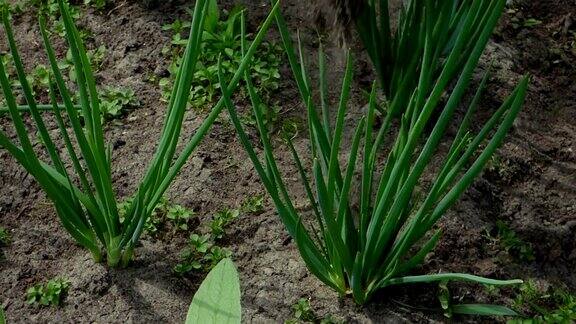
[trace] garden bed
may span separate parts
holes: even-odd
[[[439,245],[418,272],[467,272],[487,277],[533,279],[540,285],[558,287],[576,293],[576,75],[576,6],[573,1],[521,1],[505,14],[482,60],[482,68],[494,63],[494,73],[479,109],[485,117],[498,106],[524,73],[531,73],[532,79],[526,103],[506,141],[486,170],[439,224],[444,233]],[[136,251],[134,262],[126,269],[110,269],[103,264],[95,264],[86,250],[76,245],[59,223],[53,207],[33,179],[4,151],[0,149],[0,225],[10,231],[11,244],[2,248],[6,259],[0,262],[0,302],[6,311],[8,322],[183,322],[192,297],[204,275],[200,273],[182,276],[172,272],[191,232],[203,231],[206,222],[219,210],[238,207],[249,198],[266,194],[227,116],[224,112],[166,194],[171,201],[196,212],[199,219],[185,232],[162,227],[156,235],[145,235]],[[384,291],[370,304],[363,308],[354,305],[350,299],[342,299],[308,272],[270,201],[265,200],[263,212],[241,214],[227,229],[220,245],[230,248],[240,273],[244,322],[282,322],[293,316],[291,307],[301,298],[309,298],[318,316],[330,315],[347,322],[433,322],[445,320],[442,314],[420,308],[438,307],[436,285],[421,285]],[[107,54],[97,75],[97,82],[102,85],[116,86],[133,89],[141,106],[105,127],[107,141],[113,144],[113,179],[119,196],[127,198],[134,190],[153,154],[162,125],[165,103],[161,103],[161,89],[151,76],[164,76],[170,62],[162,52],[172,36],[161,28],[177,19],[188,19],[185,3],[168,3],[150,10],[137,1],[119,1],[102,11],[82,7],[79,25],[92,32],[89,48],[106,45]],[[14,16],[14,27],[25,63],[31,68],[40,61],[46,63],[33,8]],[[40,307],[26,303],[26,289],[56,276],[70,280],[70,288],[62,307]],[[318,44],[308,1],[288,0],[282,5],[290,27],[300,28],[306,51],[314,58]],[[287,67],[282,67],[280,89],[272,95],[280,107],[280,119],[306,118]],[[468,301],[511,303],[517,292],[509,287],[495,295],[480,285],[455,285],[452,294]],[[362,111],[366,103],[365,90],[369,90],[372,76],[369,62],[359,53],[350,110]],[[344,57],[337,45],[328,46],[330,71],[329,80],[340,80],[344,69]],[[267,1],[246,1],[250,30],[255,30],[268,11]],[[297,173],[287,153],[279,149],[279,160],[289,184],[297,183]],[[187,139],[204,119],[203,112],[192,111],[185,120],[183,131]],[[306,150],[305,135],[294,140],[299,149]],[[3,33],[0,38],[2,53],[7,50]],[[331,91],[335,97],[340,83],[333,82]],[[507,244],[505,238],[515,236],[519,242]],[[478,321],[487,319],[464,317],[458,320]],[[65,47],[60,43],[59,54],[65,55]],[[221,6],[231,8],[231,0]]]

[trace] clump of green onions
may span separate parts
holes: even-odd
[[[500,15],[505,5],[506,0],[456,0],[452,1],[436,0],[415,0],[403,1],[395,29],[391,24],[393,16],[389,13],[389,0],[366,0],[359,15],[353,17],[359,37],[374,66],[381,88],[386,95],[391,107],[389,111],[393,116],[398,116],[412,94],[412,89],[419,86],[418,82],[422,81],[421,74],[426,74],[430,80],[422,80],[429,83],[441,77],[446,80],[453,80],[465,65],[468,58],[475,49],[478,41],[486,31],[494,17]],[[429,96],[432,88],[428,87],[428,92],[421,92]],[[444,62],[451,55],[451,63]]]
[[[344,165],[340,164],[345,119],[353,75],[353,60],[349,53],[340,98],[334,119],[330,118],[324,54],[319,54],[320,108],[314,103],[311,84],[300,45],[297,56],[290,34],[282,16],[277,14],[276,19],[303,103],[307,110],[312,170],[305,169],[305,164],[288,137],[287,142],[302,180],[313,216],[308,217],[295,207],[276,162],[273,145],[264,123],[260,100],[247,75],[245,76],[264,153],[264,163],[260,160],[239,119],[227,89],[223,90],[230,116],[244,146],[288,231],[293,238],[308,269],[323,282],[343,295],[351,294],[357,303],[362,304],[369,300],[377,290],[393,285],[415,283],[460,280],[495,285],[518,284],[520,280],[497,280],[457,273],[445,273],[411,276],[410,272],[424,262],[426,256],[438,243],[442,232],[433,226],[469,187],[502,142],[521,108],[527,91],[528,77],[524,78],[510,96],[476,134],[468,128],[488,77],[484,78],[472,100],[432,184],[428,187],[422,181],[422,176],[429,166],[433,157],[439,154],[438,149],[456,109],[461,105],[477,64],[503,8],[504,1],[487,1],[494,4],[487,13],[478,11],[480,1],[474,1],[474,9],[461,13],[458,25],[462,32],[456,34],[444,60],[440,58],[441,51],[433,51],[436,38],[446,26],[439,26],[419,36],[425,40],[424,56],[417,60],[416,86],[408,88],[407,100],[394,102],[384,113],[382,125],[376,131],[375,120],[378,114],[377,87],[372,88],[367,113],[357,123],[349,148],[349,157]],[[472,313],[512,314],[510,310],[497,306],[472,304],[457,308]],[[479,19],[483,20],[479,32],[473,35],[466,32]],[[390,145],[384,164],[380,165],[381,146]],[[399,122],[395,137],[386,139],[390,134],[398,111]],[[354,204],[352,190],[359,187],[358,204]],[[457,81],[452,89],[449,84],[456,69]],[[434,22],[426,16],[421,23],[430,24]],[[470,51],[462,52],[464,45],[472,47]]]
[[[77,86],[83,123],[58,67],[56,56],[46,29],[44,18],[40,17],[41,32],[51,68],[50,96],[52,112],[58,125],[60,137],[65,145],[64,153],[60,153],[57,146],[50,136],[27,79],[10,24],[7,7],[2,9],[2,19],[22,90],[27,103],[26,107],[18,106],[4,65],[0,64],[0,81],[13,125],[16,131],[18,142],[13,141],[6,133],[0,130],[0,146],[4,148],[36,179],[47,196],[53,203],[63,226],[79,244],[90,250],[96,262],[102,260],[105,251],[107,263],[113,267],[127,264],[132,257],[134,248],[142,232],[145,221],[149,217],[171,183],[200,142],[224,107],[223,99],[216,105],[195,133],[186,143],[182,151],[178,153],[176,149],[179,142],[188,97],[201,46],[205,18],[210,1],[202,0],[196,1],[188,44],[174,86],[157,150],[125,216],[124,221],[120,221],[111,175],[111,148],[105,145],[100,113],[100,104],[93,73],[86,52],[65,1],[57,0],[63,18],[67,43],[71,50],[74,65],[77,72]],[[230,83],[224,88],[230,92],[234,91],[248,66],[255,51],[273,20],[277,5],[263,24]],[[23,110],[30,112],[41,139],[38,144],[33,144],[21,114]],[[40,150],[48,153],[50,163],[42,161]],[[63,159],[61,154],[67,155],[68,159]],[[67,124],[72,131],[69,135]]]

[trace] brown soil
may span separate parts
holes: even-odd
[[[511,90],[522,74],[531,73],[532,80],[526,105],[494,163],[440,222],[444,235],[440,244],[419,272],[466,272],[498,278],[533,278],[546,284],[563,286],[576,293],[576,143],[576,23],[576,2],[568,0],[545,0],[517,3],[518,12],[507,13],[487,51],[482,66],[495,61],[496,68],[481,110],[492,111]],[[0,225],[10,230],[14,242],[3,250],[7,259],[0,262],[0,302],[7,314],[8,322],[182,322],[193,294],[203,276],[179,277],[171,271],[186,243],[186,236],[165,231],[157,238],[143,237],[133,264],[126,269],[114,270],[93,262],[88,252],[77,246],[59,224],[52,207],[31,177],[4,151],[0,151]],[[383,292],[366,308],[358,308],[348,299],[341,299],[309,273],[271,205],[267,202],[264,214],[240,217],[229,229],[222,243],[232,249],[242,282],[243,322],[281,322],[291,317],[291,306],[301,298],[310,298],[318,315],[331,314],[348,322],[442,322],[441,314],[404,306],[437,307],[435,286],[402,287]],[[106,136],[115,146],[113,153],[114,179],[119,197],[128,197],[133,191],[154,151],[163,120],[164,104],[160,104],[160,88],[146,80],[149,73],[161,74],[168,63],[160,52],[171,36],[160,27],[178,17],[185,18],[185,4],[167,3],[156,9],[148,9],[133,1],[118,1],[114,9],[99,13],[87,10],[78,24],[94,32],[90,47],[105,44],[109,52],[97,79],[100,84],[133,88],[143,105],[119,122],[107,125]],[[171,200],[197,211],[202,222],[224,207],[237,206],[248,196],[265,193],[258,179],[224,114],[170,188],[168,196]],[[65,277],[71,281],[71,288],[62,308],[42,308],[26,304],[25,293],[27,287],[54,277]],[[523,240],[535,246],[535,261],[523,262],[508,256],[487,239],[486,231],[492,231],[497,220],[504,220]],[[15,17],[14,24],[24,58],[31,68],[38,62],[44,62],[35,15],[25,12]],[[284,5],[289,24],[302,30],[307,51],[314,55],[317,44],[307,1],[287,0]],[[277,95],[284,111],[302,117],[304,113],[292,84],[287,81]],[[469,301],[495,301],[481,287],[463,285],[453,292]],[[246,1],[253,30],[268,11],[267,1]],[[342,55],[337,46],[329,49],[332,80],[338,79],[342,71]],[[360,58],[355,89],[367,88],[371,79],[368,62]],[[183,138],[189,138],[204,116],[191,112],[185,121]],[[288,180],[297,178],[287,154],[279,153]],[[528,28],[513,26],[517,19],[535,18],[543,23]],[[357,90],[350,107],[363,107],[363,94]],[[496,302],[510,302],[510,292],[506,290]],[[297,139],[299,149],[307,146],[303,136]],[[6,50],[5,37],[2,33],[0,47]],[[480,321],[468,316],[459,320]],[[286,68],[282,74],[290,79]]]

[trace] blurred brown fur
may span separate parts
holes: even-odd
[[[367,0],[316,0],[316,10],[315,14],[316,18],[316,23],[321,30],[335,32],[335,36],[337,36],[340,42],[343,43],[349,38],[355,21],[359,16],[367,2]]]

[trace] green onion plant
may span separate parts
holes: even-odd
[[[51,102],[50,107],[58,126],[60,140],[66,146],[62,151],[51,137],[47,126],[32,93],[17,47],[6,6],[2,10],[2,20],[22,91],[27,103],[26,107],[18,106],[4,64],[0,65],[0,82],[11,120],[16,132],[17,141],[0,129],[0,146],[7,150],[37,181],[47,196],[53,203],[63,226],[79,244],[91,251],[96,261],[102,260],[104,251],[108,265],[113,267],[127,264],[130,260],[146,220],[151,214],[170,184],[209,129],[224,107],[223,99],[216,105],[192,137],[186,141],[183,150],[177,153],[177,146],[180,141],[183,120],[202,41],[204,23],[209,4],[207,0],[196,0],[189,38],[183,59],[174,84],[157,150],[133,198],[132,202],[121,223],[111,176],[111,148],[105,144],[100,105],[94,77],[86,51],[65,0],[57,0],[58,6],[62,15],[67,43],[70,49],[77,76],[76,81],[82,119],[72,100],[72,95],[58,67],[55,52],[49,38],[44,17],[40,16],[40,28],[51,69],[49,90]],[[239,66],[235,76],[224,88],[229,92],[234,91],[248,66],[257,47],[262,41],[278,7],[275,6],[263,24]],[[34,145],[21,112],[25,110],[30,113],[41,140]],[[46,153],[50,162],[42,160]]]
[[[227,89],[222,90],[231,119],[245,148],[289,233],[293,238],[308,269],[323,282],[343,295],[352,295],[357,303],[362,304],[369,300],[377,290],[393,285],[428,282],[460,280],[495,285],[518,284],[520,280],[497,280],[457,273],[444,273],[425,275],[411,275],[412,271],[424,262],[426,255],[434,249],[441,236],[441,229],[435,229],[436,223],[468,188],[503,141],[521,108],[527,91],[528,77],[523,78],[510,96],[477,132],[469,128],[488,77],[483,79],[470,103],[447,152],[439,149],[447,127],[454,122],[454,111],[464,105],[464,98],[481,55],[503,8],[504,1],[473,0],[474,9],[463,12],[459,18],[460,31],[442,60],[439,52],[434,51],[435,37],[449,37],[451,29],[441,25],[420,35],[425,41],[424,55],[417,62],[416,85],[405,89],[409,94],[406,100],[398,101],[381,115],[382,123],[378,130],[375,120],[378,116],[377,86],[373,85],[367,112],[357,123],[346,152],[342,152],[345,129],[344,124],[353,78],[353,59],[349,52],[340,97],[334,118],[330,116],[325,58],[321,52],[319,61],[320,105],[316,104],[301,45],[296,50],[289,31],[281,14],[275,16],[303,104],[307,111],[310,154],[310,160],[302,160],[288,137],[287,142],[309,201],[310,213],[301,212],[296,208],[276,162],[272,141],[263,121],[260,99],[250,81],[249,75],[245,75],[264,155],[263,160],[259,158],[240,121]],[[477,35],[465,32],[487,11],[478,11],[484,2],[494,3]],[[486,304],[454,308],[486,314]],[[428,186],[422,181],[425,170],[436,172],[434,181]],[[432,159],[443,152],[445,156],[439,168],[430,167]],[[452,88],[451,78],[461,61],[465,61]],[[341,164],[342,153],[350,153],[345,163]],[[472,43],[472,50],[463,52],[463,46]],[[396,108],[400,113],[397,123],[393,122]],[[502,313],[500,308],[493,306],[494,314]],[[425,16],[422,23],[434,23]]]
[[[422,74],[427,75],[430,80],[423,80],[430,83],[442,76],[443,80],[453,80],[467,63],[467,59],[475,50],[479,40],[487,33],[492,33],[492,21],[501,14],[506,0],[457,0],[453,1],[433,0],[415,0],[401,1],[402,6],[397,17],[397,25],[392,26],[393,16],[389,11],[389,0],[363,0],[360,13],[352,18],[361,41],[372,62],[382,90],[387,97],[391,108],[389,112],[394,116],[399,116],[409,100],[413,89],[418,86]],[[433,89],[429,86],[422,94],[429,95]],[[448,56],[452,62],[446,64]]]

